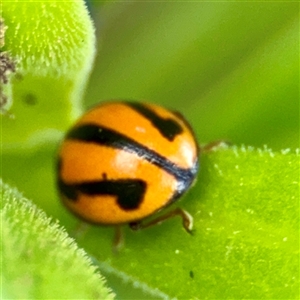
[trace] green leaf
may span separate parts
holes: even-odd
[[[91,228],[86,234],[78,238],[78,242],[101,262],[100,266],[106,272],[108,264],[116,275],[128,274],[128,280],[133,280],[136,284],[143,283],[164,293],[170,298],[189,299],[299,299],[299,182],[300,160],[299,153],[273,152],[267,149],[261,150],[257,149],[232,147],[227,149],[220,149],[203,154],[201,171],[196,184],[179,204],[194,216],[195,232],[192,236],[185,232],[179,219],[171,219],[158,226],[138,232],[126,231],[126,246],[116,255],[111,252],[113,232],[106,229]]]
[[[233,148],[221,149],[203,154],[201,158],[201,168],[196,185],[190,191],[178,204],[194,216],[195,233],[192,237],[184,231],[179,220],[175,218],[167,221],[161,225],[138,232],[133,232],[125,228],[125,246],[117,256],[111,252],[114,229],[92,226],[82,235],[76,235],[77,242],[98,261],[99,266],[108,279],[110,284],[122,299],[128,295],[128,285],[141,287],[148,298],[156,290],[155,298],[177,297],[181,299],[196,297],[211,299],[216,298],[251,299],[297,299],[299,283],[299,177],[300,166],[299,155],[290,151],[274,152],[250,148]],[[33,155],[31,160],[25,156],[20,167],[32,176],[21,181],[19,185],[30,190],[40,198],[45,190],[43,180],[53,186],[54,175],[48,171],[52,164],[52,155],[46,151]],[[60,203],[52,188],[48,188],[48,194],[36,201],[53,215],[57,216],[70,230],[74,231],[76,218],[67,213]],[[16,160],[16,156],[12,156],[8,161],[5,155],[4,170]],[[11,170],[10,179],[15,172]],[[142,298],[136,295],[135,299]]]
[[[111,252],[113,229],[93,226],[83,236],[77,235],[76,240],[92,255],[120,299],[180,298],[211,299],[217,298],[226,299],[299,299],[299,155],[294,151],[299,145],[299,2],[226,2],[144,2],[140,3],[116,2],[101,4],[101,8],[93,11],[98,37],[99,54],[84,103],[88,106],[103,100],[116,98],[143,99],[180,111],[191,122],[199,143],[227,138],[234,144],[252,145],[256,148],[231,148],[203,154],[198,182],[179,204],[194,216],[196,232],[193,236],[186,235],[178,219],[169,220],[160,226],[134,233],[125,228],[125,248],[115,257]],[[75,89],[84,86],[87,79],[83,74],[79,84],[74,84],[74,93],[65,81],[50,76],[31,85],[36,75],[27,74],[30,85],[22,84],[16,73],[12,79],[16,101],[12,111],[16,120],[6,118],[2,125],[3,137],[2,174],[7,181],[15,185],[50,215],[59,219],[70,232],[74,230],[76,219],[61,206],[55,187],[57,142],[53,142],[58,130],[63,130],[76,113],[81,95]],[[62,20],[70,2],[45,2],[36,2],[37,6],[57,5],[57,17]],[[43,101],[32,105],[24,105],[29,86],[33,86]],[[276,151],[257,150],[265,144]],[[53,72],[50,63],[41,72]],[[68,102],[76,94],[74,107]],[[74,56],[81,52],[81,47],[74,49]],[[13,2],[2,2],[7,9]],[[12,21],[4,15],[7,26]],[[35,103],[31,95],[26,102]],[[142,294],[137,291],[138,285],[144,290]],[[81,1],[73,4],[84,8]],[[289,153],[280,149],[293,148]],[[12,38],[13,29],[6,38]],[[26,14],[19,14],[25,20]],[[92,58],[88,55],[81,60]]]
[[[6,129],[3,133],[4,149],[15,149],[19,147],[33,147],[46,140],[57,139],[60,133],[81,110],[82,95],[91,69],[95,51],[95,39],[93,26],[83,1],[67,1],[63,2],[43,1],[37,1],[31,2],[18,0],[10,1],[4,0],[1,4],[2,19],[6,28],[4,46],[1,50],[2,54],[6,53],[15,65],[15,73],[9,77],[5,89],[12,92],[5,96],[8,98],[7,102],[12,102],[11,96],[15,103],[9,103],[12,109],[1,118],[2,126]]]
[[[0,181],[1,195],[1,233],[2,282],[1,289],[2,294],[7,299],[63,299],[115,299],[110,290],[105,286],[105,282],[98,270],[92,263],[85,252],[77,246],[73,239],[71,239],[60,225],[50,219],[30,201],[22,196],[18,191],[5,184]]]

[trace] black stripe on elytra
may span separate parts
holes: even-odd
[[[112,180],[93,181],[75,184],[66,184],[60,179],[58,179],[58,187],[61,193],[69,200],[76,201],[79,196],[79,192],[88,195],[92,196],[101,195],[105,195],[116,196],[118,205],[124,210],[134,210],[138,208],[142,202],[145,194],[147,185],[145,181],[141,180],[126,179]]]
[[[166,171],[177,179],[178,183],[178,192],[186,190],[192,182],[198,169],[198,162],[196,161],[193,167],[189,169],[185,169],[181,168],[163,156],[128,137],[111,129],[101,126],[93,124],[86,124],[76,127],[75,127],[68,132],[66,138],[76,140],[102,145],[123,150],[128,152],[133,153]]]
[[[173,196],[168,203],[169,204],[176,200],[186,191],[193,181],[198,169],[198,161],[196,161],[193,167],[189,169],[180,168],[170,161],[154,151],[115,131],[107,128],[92,124],[86,124],[72,129],[66,136],[67,139],[71,139],[78,140],[90,143],[94,143],[123,150],[137,155],[156,165],[175,177],[177,180],[177,188]],[[59,190],[67,199],[77,201],[79,192],[90,195],[113,195],[117,196],[117,201],[120,207],[126,210],[132,210],[137,209],[142,202],[146,191],[147,185],[145,181],[137,179],[130,179],[108,180],[106,174],[102,174],[102,180],[90,181],[72,184],[65,183],[60,177],[62,164],[61,160],[58,161],[58,172],[59,176],[57,182]]]
[[[175,120],[171,118],[163,118],[158,115],[152,110],[140,103],[136,102],[125,102],[125,104],[129,106],[150,121],[155,128],[161,133],[161,135],[170,141],[173,141],[175,137],[179,134],[183,132],[183,129],[179,123]]]

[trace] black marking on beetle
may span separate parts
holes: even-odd
[[[57,181],[57,185],[58,189],[66,198],[71,199],[77,200],[78,195],[76,190],[71,185],[65,184],[61,178],[62,163],[62,159],[60,157],[57,162],[57,172],[58,176]]]
[[[58,189],[62,195],[63,195],[68,199],[75,201],[78,200],[78,192],[74,186],[75,185],[63,183],[65,182],[59,177],[57,181],[57,185]]]
[[[166,118],[168,119],[163,118],[158,115],[153,111],[146,106],[140,103],[136,102],[125,102],[126,104],[149,120],[152,124],[161,134],[164,137],[170,141],[173,141],[177,135],[182,133],[183,129],[181,125],[175,120],[171,118]]]
[[[77,184],[65,184],[62,180],[58,180],[58,185],[61,192],[64,195],[69,199],[67,200],[77,201],[80,193],[91,196],[106,195],[113,196],[117,196],[117,202],[120,208],[124,210],[133,210],[138,209],[143,200],[146,190],[147,186],[146,182],[142,180],[128,179],[121,179],[117,180],[109,180],[95,181],[85,182]]]
[[[58,173],[57,185],[60,192],[69,200],[73,201],[77,201],[79,197],[79,193],[81,193],[92,196],[101,195],[105,195],[116,196],[118,205],[124,210],[133,210],[138,209],[143,200],[147,188],[147,184],[145,181],[137,179],[128,179],[108,180],[106,172],[102,174],[104,180],[95,181],[91,181],[80,183],[68,184],[64,182],[61,178],[62,163],[62,159],[59,157],[57,165],[57,175]]]
[[[198,170],[198,161],[197,159],[192,167],[188,169],[181,168],[166,158],[141,144],[126,136],[106,127],[93,124],[85,124],[71,129],[67,134],[66,139],[78,140],[123,150],[137,155],[142,158],[159,167],[175,177],[177,181],[177,189],[172,199],[172,202],[181,196],[188,188],[192,183]]]
[[[194,279],[194,272],[192,270],[189,272],[190,278]]]

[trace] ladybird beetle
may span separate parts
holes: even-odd
[[[147,224],[143,224],[142,220],[171,204],[187,191],[193,182],[198,170],[198,155],[199,149],[190,125],[186,121],[180,114],[153,104],[125,101],[103,102],[90,110],[79,119],[73,128],[68,131],[59,151],[57,184],[62,201],[69,210],[82,219],[90,223],[106,225],[119,225],[128,223],[132,229],[138,229],[150,226],[172,216],[178,215],[182,217],[184,227],[189,233],[192,228],[192,218],[187,212],[179,208],[159,217]]]

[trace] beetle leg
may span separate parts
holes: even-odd
[[[133,222],[129,223],[130,228],[133,230],[138,230],[150,227],[154,225],[159,224],[164,221],[172,217],[179,216],[182,218],[182,224],[184,228],[187,232],[191,234],[192,233],[193,225],[193,217],[186,211],[180,208],[175,208],[174,210],[167,212],[167,213],[156,218],[147,223],[137,222]]]
[[[89,223],[88,225],[87,223],[82,221],[78,221],[75,227],[70,233],[70,235],[78,239],[79,238],[85,235],[85,234],[89,227]]]
[[[114,253],[118,253],[120,250],[124,245],[124,238],[121,226],[116,225],[115,228],[115,234],[114,236],[112,249]]]
[[[201,152],[208,152],[215,149],[219,147],[224,147],[229,146],[232,144],[228,141],[224,140],[216,140],[218,141],[214,141],[207,144],[200,148]]]

